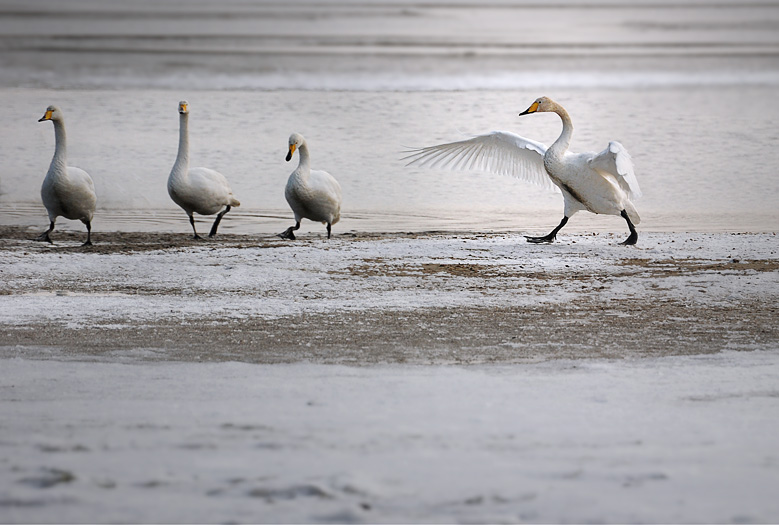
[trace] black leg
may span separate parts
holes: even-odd
[[[638,235],[634,225],[629,218],[626,211],[622,209],[621,215],[626,221],[628,225],[630,232],[630,236],[620,244],[624,245],[635,245],[638,239]]]
[[[85,221],[85,224],[88,232],[87,239],[83,244],[82,246],[90,246],[92,245],[91,238],[91,221]]]
[[[50,225],[48,230],[39,235],[36,239],[38,241],[49,242],[47,243],[53,244],[53,242],[50,238],[49,236],[50,232],[52,232],[55,226],[55,221],[50,221]]]
[[[554,241],[559,230],[563,228],[568,221],[569,217],[564,216],[558,226],[551,231],[548,235],[540,237],[525,236],[528,242],[535,243],[550,243]]]
[[[189,216],[189,220],[192,226],[194,234],[194,239],[201,239],[201,238],[197,233],[195,227],[195,222],[193,214],[190,214]]]
[[[327,238],[330,239],[331,237],[331,224],[329,223],[327,223]]]
[[[279,237],[283,239],[295,240],[296,238],[293,232],[298,229],[300,228],[300,222],[296,222],[295,226],[290,227],[282,233],[278,234]]]
[[[230,211],[231,207],[231,206],[227,205],[225,210],[224,210],[218,214],[209,234],[209,237],[213,237],[216,235],[218,227],[222,218],[226,213]]]

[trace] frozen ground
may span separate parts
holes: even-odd
[[[56,346],[78,355],[146,349],[150,359],[238,360],[269,363],[308,360],[331,363],[432,362],[491,362],[573,357],[688,354],[733,349],[775,348],[779,258],[775,234],[673,234],[642,232],[637,248],[618,246],[625,234],[560,235],[560,242],[547,246],[531,245],[519,234],[341,234],[328,241],[313,232],[292,243],[271,237],[225,236],[214,242],[193,243],[188,234],[102,233],[91,250],[79,247],[83,234],[58,233],[55,247],[29,241],[33,231],[10,227],[0,251],[2,269],[0,323],[7,346]]]
[[[45,361],[17,358],[3,359],[0,380],[3,419],[0,449],[0,521],[9,522],[545,522],[765,523],[779,521],[779,452],[775,438],[779,429],[779,351],[763,351],[623,360],[567,360],[521,365],[351,367],[319,364],[263,365],[240,363],[133,363],[72,361],[48,354]]]
[[[30,241],[32,230],[5,227],[0,248],[0,522],[779,522],[779,446],[779,349],[777,333],[777,244],[775,234],[675,234],[643,232],[637,248],[617,246],[624,234],[564,235],[552,246],[528,245],[518,233],[339,234],[329,241],[310,231],[297,242],[231,235],[196,244],[184,234],[102,233],[91,250],[78,246],[82,233],[59,232],[54,247]]]

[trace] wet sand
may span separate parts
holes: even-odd
[[[516,234],[450,233],[340,234],[330,241],[312,234],[294,243],[271,237],[220,235],[216,240],[194,241],[187,234],[99,233],[93,247],[81,248],[82,233],[56,232],[54,247],[31,241],[33,230],[11,227],[0,230],[0,262],[31,266],[15,272],[4,269],[5,282],[0,288],[6,312],[2,323],[2,357],[108,359],[276,363],[307,362],[364,365],[388,363],[449,364],[533,362],[561,358],[618,358],[701,354],[732,350],[773,349],[779,340],[776,238],[771,234],[643,234],[638,248],[618,247],[618,235],[564,235],[552,246],[532,246]],[[178,274],[203,275],[185,283],[169,281]],[[229,282],[200,285],[215,272]],[[91,302],[118,300],[93,313]],[[53,310],[36,312],[36,299]],[[73,273],[45,270],[69,265]],[[55,311],[75,307],[64,319]]]

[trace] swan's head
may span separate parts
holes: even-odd
[[[57,106],[51,105],[47,108],[43,117],[39,119],[39,122],[48,121],[48,120],[57,121],[62,121],[64,117],[62,112]]]
[[[547,97],[544,96],[539,98],[534,101],[528,109],[519,114],[520,116],[533,113],[542,112],[554,112],[557,105],[556,103]]]
[[[188,114],[189,112],[189,108],[188,110],[189,105],[187,101],[180,101],[178,107],[178,112],[183,115],[184,114]]]
[[[305,140],[301,134],[297,133],[293,133],[289,138],[289,148],[288,153],[286,157],[286,161],[290,161],[296,149],[299,149],[301,145],[305,143]]]

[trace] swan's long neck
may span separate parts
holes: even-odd
[[[299,175],[303,178],[308,178],[310,171],[310,157],[308,148],[306,142],[304,142],[298,147],[299,159],[299,163],[297,171]]]
[[[184,113],[180,113],[180,131],[178,153],[173,169],[173,173],[184,174],[188,171],[189,161],[189,145],[188,122],[188,114]]]
[[[55,132],[55,151],[49,170],[66,170],[67,164],[67,157],[66,153],[67,141],[64,123],[62,120],[52,120]]]
[[[561,105],[555,105],[554,110],[553,111],[560,116],[563,124],[563,128],[561,134],[549,149],[554,150],[557,154],[562,155],[568,150],[573,132],[573,125],[570,117],[566,110]]]
[[[544,165],[547,172],[555,181],[559,175],[564,172],[563,167],[565,154],[569,147],[573,131],[573,126],[570,117],[565,109],[559,105],[555,104],[552,111],[559,115],[563,123],[563,128],[561,133],[557,140],[549,147],[544,156]]]

